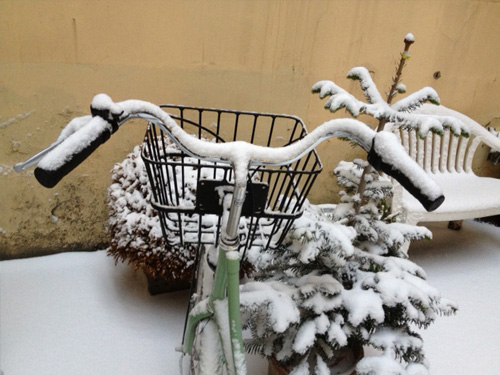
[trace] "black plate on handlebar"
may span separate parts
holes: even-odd
[[[196,211],[199,213],[221,215],[223,208],[223,198],[224,194],[229,193],[233,191],[233,184],[223,180],[199,180],[197,188],[197,194]],[[265,208],[267,196],[269,188],[268,184],[257,182],[249,182],[247,186],[246,198],[242,210],[242,216],[257,216],[263,213]]]

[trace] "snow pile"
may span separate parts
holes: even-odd
[[[57,143],[61,142],[65,140],[70,136],[88,124],[92,118],[92,116],[90,115],[85,115],[87,116],[83,116],[74,118],[63,128],[56,141]]]
[[[134,375],[141,373],[152,375],[181,375],[177,365],[180,354],[174,350],[180,344],[188,293],[180,292],[151,297],[148,293],[144,277],[122,263],[116,267],[104,251],[87,253],[67,253],[50,256],[0,262],[0,287],[1,297],[0,320],[0,368],[6,374],[41,375],[72,375],[111,374]],[[411,259],[427,271],[428,280],[444,294],[456,300],[461,307],[455,316],[441,320],[427,329],[418,331],[425,341],[425,352],[430,364],[430,372],[434,375],[500,374],[498,334],[500,330],[500,294],[497,289],[500,282],[498,267],[500,263],[500,228],[467,220],[460,231],[449,231],[445,222],[431,224],[434,240],[412,243]],[[256,356],[247,356],[250,374],[266,374],[268,362]],[[339,323],[331,324],[326,334],[341,342],[344,335]],[[384,356],[378,360],[384,367]],[[379,353],[364,351],[369,355]]]
[[[152,375],[175,374],[177,370],[178,354],[173,350],[182,337],[183,320],[188,297],[184,292],[152,297],[148,295],[145,278],[124,265],[115,266],[104,250],[90,253],[65,253],[52,256],[1,262],[1,323],[0,367],[6,374],[43,375],[137,374],[142,372]]]
[[[58,139],[60,141],[64,140],[64,142],[59,144],[55,149],[45,155],[38,163],[38,168],[49,171],[54,171],[62,168],[73,160],[75,155],[79,154],[96,142],[101,139],[108,139],[113,132],[112,125],[100,117],[83,116],[72,120],[62,131]]]

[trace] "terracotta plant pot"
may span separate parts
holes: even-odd
[[[337,350],[332,358],[327,364],[330,369],[331,375],[355,375],[355,366],[361,359],[364,353],[362,345],[357,344],[345,347]],[[288,375],[291,371],[291,369],[277,361],[275,357],[269,358],[268,375]]]
[[[275,357],[274,356],[269,359],[268,371],[268,375],[288,375],[290,371],[286,366],[277,361]]]
[[[153,296],[156,295],[184,290],[189,289],[190,284],[187,280],[177,279],[169,280],[165,278],[154,278],[150,276],[146,275],[148,283],[148,290],[149,294]]]

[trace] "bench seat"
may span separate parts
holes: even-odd
[[[471,136],[453,135],[447,129],[442,136],[430,133],[423,139],[419,137],[416,130],[401,129],[388,127],[387,129],[395,133],[408,153],[443,189],[445,201],[435,212],[426,212],[419,202],[406,191],[395,181],[394,186],[394,194],[392,208],[394,213],[400,213],[401,221],[410,224],[416,224],[420,222],[441,221],[453,221],[490,216],[500,214],[500,179],[478,176],[472,170],[472,161],[479,144],[484,143],[494,151],[500,151],[500,139],[469,117],[445,107],[426,104],[414,112],[436,116],[449,116],[457,118],[466,124]]]
[[[500,214],[500,179],[485,177],[480,177],[471,172],[455,173],[432,173],[428,173],[443,190],[445,198],[444,203],[436,210],[432,212],[427,212],[418,201],[405,190],[402,191],[402,204],[406,213],[405,222],[415,224],[419,222],[442,221],[451,221],[468,219],[496,215]]]

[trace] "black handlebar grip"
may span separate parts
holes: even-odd
[[[410,158],[394,134],[385,131],[377,133],[373,140],[372,146],[368,154],[367,161],[376,169],[381,171],[394,178],[411,194],[421,203],[426,210],[430,212],[436,210],[443,202],[445,198],[440,188],[414,160]],[[383,146],[388,142],[390,147]],[[397,151],[398,147],[402,150]]]
[[[102,144],[108,140],[113,133],[118,127],[113,125],[99,116],[91,118],[90,122],[71,135],[44,157],[39,163],[34,172],[35,176],[39,183],[45,187],[50,188],[54,187],[60,180],[74,169],[98,148]]]

